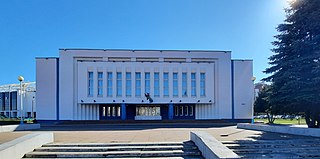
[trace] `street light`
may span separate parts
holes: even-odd
[[[20,110],[21,108],[20,112],[21,110],[20,119],[20,124],[23,124],[23,105],[22,90],[22,82],[24,81],[24,77],[22,76],[18,76],[18,80],[20,81]]]

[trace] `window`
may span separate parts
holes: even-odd
[[[121,115],[121,110],[120,108],[122,107],[118,106],[105,106],[107,107],[102,107],[102,115],[104,118],[107,114],[107,117],[111,118],[116,117],[120,117]]]
[[[179,113],[181,117],[182,116],[184,115],[183,108],[185,107],[181,106],[178,108],[180,108],[179,112],[181,113]]]
[[[112,116],[115,117],[116,115],[116,109],[115,108],[117,107],[111,107],[112,109]]]
[[[102,114],[103,117],[107,116],[106,115],[106,107],[103,107]]]
[[[196,73],[191,73],[191,96],[196,96]]]
[[[136,109],[136,116],[160,116],[161,112],[160,114],[160,106],[137,106]]]
[[[179,106],[175,106],[175,116],[179,116]]]
[[[12,92],[10,93],[11,95],[10,97],[11,101],[11,110],[17,110],[17,92]],[[34,104],[34,97],[33,96],[33,100],[30,102],[33,102],[32,104]]]
[[[187,73],[182,73],[182,96],[186,97],[187,95]]]
[[[108,72],[107,75],[107,96],[111,97],[112,95],[113,97],[113,87],[112,89],[113,83],[112,81],[113,77],[112,72]]]
[[[188,116],[189,115],[188,110],[188,106],[185,106],[185,116]]]
[[[117,72],[117,79],[116,77],[117,81],[116,83],[117,91],[117,96],[122,96],[122,73],[121,72]]]
[[[121,111],[120,106],[117,106],[117,116],[120,117],[121,115]]]
[[[107,107],[108,112],[107,110],[107,116],[110,117],[111,115],[111,107]]]
[[[164,89],[163,90],[163,95],[167,97],[169,96],[169,73],[163,73],[163,81],[164,79],[163,83],[164,81],[163,85]]]
[[[150,93],[150,74],[151,73],[147,72],[145,74],[145,93]]]
[[[13,112],[12,117],[16,118],[17,116],[17,112]],[[35,115],[33,116],[35,119]],[[35,112],[33,113],[35,114]]]
[[[155,97],[159,97],[160,95],[160,91],[159,78],[159,74],[160,73],[156,72],[154,74],[154,95]]]
[[[141,73],[140,72],[136,72],[135,75],[135,95],[136,97],[140,97],[141,95]]]
[[[205,96],[205,73],[200,73],[200,96]]]
[[[98,93],[97,91],[98,96],[102,96],[103,94],[103,72],[98,72]]]
[[[193,116],[194,115],[193,110],[194,107],[193,106],[189,106],[190,110],[189,108],[189,116]]]
[[[178,96],[178,73],[173,73],[173,96],[176,97]]]
[[[127,97],[131,97],[132,88],[131,85],[131,72],[127,72],[126,75],[126,95]]]
[[[88,96],[92,97],[93,95],[93,72],[88,72]]]

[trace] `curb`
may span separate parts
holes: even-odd
[[[0,154],[1,158],[20,159],[27,153],[32,151],[36,148],[40,147],[44,144],[50,143],[54,141],[54,138],[53,133],[32,133],[34,134],[29,134],[11,141],[0,145]]]
[[[246,124],[241,123],[237,124],[237,128],[255,130],[257,130],[269,132],[282,133],[296,135],[307,136],[316,137],[320,137],[320,129],[318,128],[304,128],[300,127],[282,126],[271,125],[259,124]]]
[[[40,124],[24,124],[20,125],[6,125],[0,126],[0,133],[3,132],[21,131],[26,130],[31,130],[40,129]]]
[[[219,141],[217,140],[212,136],[208,133],[203,131],[192,131],[194,132],[190,132],[190,137],[192,141],[196,144],[198,148],[201,152],[204,158],[209,159],[221,159],[219,158],[228,159],[236,159],[240,158],[238,155],[231,150],[225,146]]]

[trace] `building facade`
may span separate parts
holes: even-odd
[[[252,119],[253,94],[252,65],[252,60],[231,60],[231,51],[199,51],[177,50],[115,50],[93,49],[60,49],[60,56],[56,58],[36,58],[37,104],[38,120],[190,120],[213,119]]]
[[[36,116],[36,99],[35,82],[27,82],[22,84],[22,98],[23,108],[21,112],[21,100],[20,88],[20,84],[15,84],[1,85],[0,88],[0,114],[2,117],[13,118],[21,117],[21,113],[23,117],[31,118],[35,118]]]

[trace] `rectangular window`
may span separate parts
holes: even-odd
[[[147,72],[145,74],[145,93],[150,93],[150,74],[151,73]]]
[[[140,97],[141,95],[141,73],[140,72],[136,72],[135,75],[135,95],[136,97]]]
[[[206,88],[205,83],[205,73],[200,73],[200,96],[205,96],[205,86]]]
[[[175,106],[175,116],[179,116],[179,106]]]
[[[180,113],[180,117],[181,116],[185,115],[184,114],[183,108],[185,107],[181,106],[179,107],[180,109],[179,113],[180,111],[179,115]]]
[[[194,107],[193,106],[189,106],[189,116],[193,116],[195,114],[193,113]]]
[[[169,95],[169,73],[163,73],[163,83],[164,81],[163,85],[164,89],[163,87],[163,96],[168,97]]]
[[[112,72],[108,72],[107,75],[107,96],[111,97],[112,95],[113,97],[113,87],[112,89],[113,85],[113,83],[112,79],[113,81],[113,76]]]
[[[120,106],[117,106],[117,117],[120,117],[121,115],[121,111]]]
[[[187,73],[182,73],[182,96],[186,97],[187,95]]]
[[[88,96],[91,96],[92,98],[93,94],[93,72],[88,72]]]
[[[156,72],[154,74],[154,95],[155,97],[159,97],[160,95],[160,87],[159,78],[159,74],[160,73]]]
[[[191,96],[196,96],[196,73],[191,73]]]
[[[117,76],[116,80],[117,80],[116,84],[117,92],[117,96],[122,96],[122,73],[121,72],[117,72]]]
[[[188,113],[188,106],[185,106],[185,111],[184,109],[185,113],[185,117],[186,116],[190,115]]]
[[[106,107],[103,107],[102,114],[103,117],[107,116],[106,115]]]
[[[173,73],[173,96],[176,97],[178,96],[178,73]]]
[[[12,92],[10,93],[11,95],[10,94],[11,102],[11,107],[12,109],[10,110],[17,110],[17,92]],[[34,100],[34,96],[31,102],[36,102]],[[1,106],[1,102],[0,104]]]
[[[115,117],[116,115],[116,107],[115,106],[111,107],[112,109],[112,116]]]
[[[110,117],[111,115],[111,107],[109,107],[111,106],[107,107],[107,116]]]
[[[126,95],[127,97],[131,97],[132,88],[131,85],[131,72],[126,72]]]
[[[98,93],[97,91],[98,96],[102,96],[103,94],[103,72],[98,72],[98,87],[97,85],[98,89]]]

